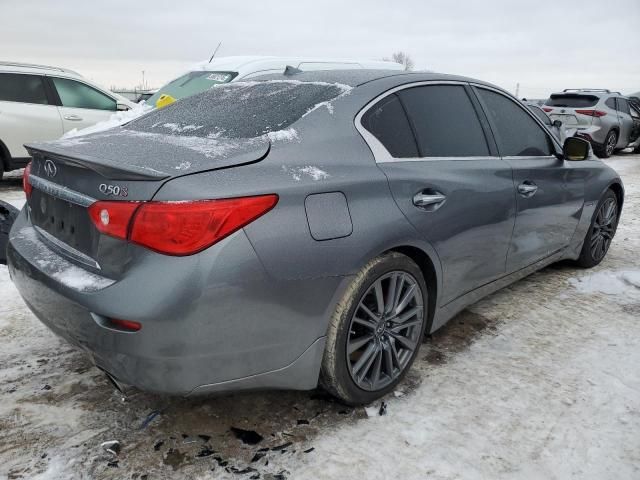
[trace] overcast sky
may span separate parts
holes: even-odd
[[[343,0],[224,1],[220,2],[184,0],[168,2],[159,1],[111,0],[104,2],[89,0],[0,0],[0,59],[56,65],[71,68],[106,86],[133,86],[141,82],[143,69],[149,85],[158,87],[193,63],[208,58],[218,43],[223,41],[218,56],[237,55],[280,55],[346,57],[378,59],[399,50],[409,53],[417,68],[466,75],[495,83],[512,92],[520,83],[520,97],[544,98],[553,90],[578,87],[610,88],[628,93],[640,90],[640,0],[581,0],[574,2],[558,0],[414,0],[377,1]]]

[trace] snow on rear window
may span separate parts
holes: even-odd
[[[288,127],[317,105],[324,104],[349,91],[351,87],[345,85],[320,82],[305,82],[284,80],[273,80],[264,82],[239,82],[220,85],[200,94],[183,99],[168,107],[153,112],[128,124],[125,128],[142,132],[175,135],[182,135],[186,133],[191,136],[221,138],[252,138],[275,132],[287,131]]]

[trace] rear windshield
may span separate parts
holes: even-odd
[[[599,97],[593,95],[575,94],[552,94],[546,102],[546,105],[558,107],[579,108],[595,106],[599,99]]]
[[[171,96],[177,100],[205,91],[215,85],[229,82],[238,75],[237,72],[192,71],[170,82],[162,87],[146,101],[153,107],[162,94],[166,94]]]
[[[275,81],[261,82],[238,82],[221,85],[202,93],[182,100],[162,109],[156,110],[128,124],[126,128],[142,132],[216,138],[252,138],[273,132],[278,132],[286,129],[317,105],[331,100],[351,88],[345,85],[317,82]]]

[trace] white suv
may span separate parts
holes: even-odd
[[[74,128],[81,129],[107,119],[117,110],[128,110],[135,105],[130,101],[90,82],[77,73],[66,69],[39,65],[4,62],[0,62],[0,180],[4,172],[24,167],[31,160],[23,146],[27,142],[56,139]]]

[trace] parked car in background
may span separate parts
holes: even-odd
[[[539,105],[526,102],[525,104],[540,120],[559,140],[560,142],[564,142],[566,138],[575,134],[576,129],[574,128],[567,129],[561,120],[552,120]]]
[[[24,179],[27,202],[11,229],[8,251],[10,275],[30,310],[53,331],[90,354],[96,364],[118,382],[148,390],[181,395],[264,388],[313,389],[319,384],[346,403],[362,405],[392,391],[411,367],[425,334],[437,330],[467,305],[551,263],[568,258],[587,268],[602,262],[614,236],[625,193],[618,173],[592,155],[587,141],[571,137],[562,146],[533,113],[507,92],[484,82],[451,75],[362,69],[261,76],[255,81],[217,87],[156,110],[117,129],[84,136],[81,142],[63,140],[28,145],[34,158]]]
[[[633,129],[633,122],[628,99],[617,92],[612,92],[605,89],[566,89],[562,92],[552,94],[543,106],[543,110],[548,113],[552,120],[562,120],[564,127],[576,127],[576,135],[589,141],[592,145],[596,154],[602,158],[607,158],[617,150],[625,149],[636,140],[632,137]]]
[[[633,121],[633,127],[631,135],[632,143],[628,147],[633,149],[634,153],[640,153],[640,104],[632,103],[630,110]]]
[[[127,110],[133,106],[132,102],[89,81],[76,72],[62,68],[40,65],[6,62],[0,62],[0,180],[4,172],[24,167],[31,158],[23,146],[27,142],[57,139],[70,130],[84,128],[106,119],[116,110]]]
[[[384,61],[320,58],[261,56],[231,56],[215,58],[208,62],[202,62],[160,88],[146,101],[149,105],[157,107],[165,106],[177,100],[199,93],[216,85],[232,82],[249,80],[261,75],[270,74],[281,74],[287,66],[306,71],[345,69],[372,69],[403,70],[403,66],[394,62]]]

